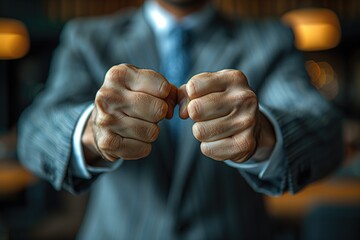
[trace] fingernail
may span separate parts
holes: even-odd
[[[189,103],[189,98],[185,98],[181,100],[180,105],[180,115],[185,118],[187,118],[187,107]]]

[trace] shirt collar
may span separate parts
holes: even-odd
[[[172,14],[160,6],[156,1],[152,0],[146,1],[144,6],[145,16],[148,21],[150,26],[153,30],[156,35],[161,35],[169,33],[175,26],[179,24],[181,26],[185,29],[192,31],[202,30],[201,29],[206,26],[206,25],[215,14],[215,10],[213,8],[210,4],[206,5],[204,8],[197,12],[189,15],[178,21],[175,18]]]

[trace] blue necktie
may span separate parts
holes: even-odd
[[[176,26],[170,31],[169,36],[169,44],[171,44],[171,48],[163,57],[161,67],[161,72],[167,79],[169,81],[177,87],[179,87],[183,84],[186,83],[186,79],[190,69],[189,43],[189,32],[180,26]],[[176,107],[173,119],[170,120],[170,124],[171,136],[173,144],[176,145],[180,130],[180,120],[178,112],[178,107]]]
[[[189,32],[180,26],[176,26],[170,31],[168,40],[171,45],[171,49],[165,55],[162,63],[161,70],[165,77],[173,84],[177,87],[179,87],[186,82],[186,78],[189,71],[190,66],[189,47]]]

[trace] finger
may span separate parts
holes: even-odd
[[[146,143],[150,143],[155,141],[159,135],[160,129],[156,124],[145,121],[138,119],[125,116],[121,119],[118,120],[116,124],[112,124],[110,127],[111,130],[118,135],[119,135],[124,138],[128,138],[141,141]]]
[[[171,84],[171,90],[169,94],[165,100],[167,102],[168,106],[168,110],[166,116],[166,118],[171,119],[173,117],[174,109],[177,103],[177,90],[176,86],[175,86]]]
[[[102,87],[98,92],[95,99],[95,105],[100,113],[104,115],[116,115],[121,118],[125,115],[154,123],[164,119],[168,111],[168,105],[165,100],[161,99],[145,93],[139,92],[135,92],[124,89],[120,95],[116,90],[106,87]]]
[[[124,138],[114,133],[107,131],[102,137],[98,138],[97,145],[98,150],[103,157],[104,158],[110,161],[114,161],[121,158],[126,160],[130,160],[139,159],[148,156],[150,153],[152,148],[151,144],[132,139]]]
[[[203,73],[196,75],[190,79],[186,85],[186,90],[188,97],[189,95],[190,100],[201,97],[207,94],[215,92],[221,92],[225,90],[226,88],[225,82],[223,78],[217,73],[210,73],[206,72],[208,73]]]
[[[237,84],[239,83],[248,84],[245,75],[241,72],[237,70],[222,70],[222,71],[211,73],[202,73],[197,75],[190,79],[186,86],[186,90],[188,95],[190,99],[194,99],[214,92],[221,92],[223,91],[235,83]]]
[[[189,115],[192,120],[197,121],[204,121],[222,117],[230,114],[233,109],[233,103],[229,97],[223,92],[215,92],[192,100],[188,103],[187,110]]]
[[[126,99],[128,100],[123,106],[119,106],[119,111],[121,111],[128,116],[139,119],[154,123],[156,123],[165,118],[168,112],[168,105],[165,100],[155,97],[145,93],[137,92],[132,92],[128,91]]]
[[[241,132],[249,127],[253,127],[249,124],[253,123],[245,117],[241,119],[234,119],[231,115],[220,118],[207,121],[199,122],[194,123],[192,130],[194,137],[198,140],[204,142],[210,142],[233,136],[234,135]]]
[[[145,93],[161,98],[165,98],[170,94],[171,86],[165,78],[160,74],[154,71],[146,69],[139,69],[132,65],[126,64],[121,64],[111,68],[107,73],[105,79],[106,83],[118,89],[123,85],[128,89],[132,91]]]
[[[179,103],[179,116],[183,119],[187,119],[189,116],[187,108],[188,107],[189,99],[186,92],[186,86],[184,83],[178,90],[178,98],[177,102]]]
[[[115,151],[112,153],[116,155],[114,156],[121,156],[122,159],[127,160],[135,160],[140,159],[146,157],[150,154],[152,149],[152,145],[150,143],[146,143],[139,141],[131,139],[124,138],[124,146],[126,143],[126,148],[121,148],[123,149]]]
[[[227,138],[212,142],[201,142],[201,150],[204,155],[218,161],[231,160],[238,163],[243,162],[247,160],[252,156],[256,149],[256,145],[255,138],[248,134],[244,134],[240,136],[242,137],[236,136]]]

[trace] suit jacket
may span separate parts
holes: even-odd
[[[257,93],[259,101],[277,120],[283,136],[285,156],[281,160],[285,168],[276,179],[260,179],[254,175],[207,158],[200,153],[199,143],[192,135],[192,120],[182,121],[181,132],[176,155],[169,141],[167,121],[160,122],[161,132],[149,157],[135,161],[125,161],[121,167],[110,173],[96,175],[90,180],[76,178],[68,167],[71,160],[72,137],[76,123],[83,110],[94,100],[96,92],[101,86],[106,72],[111,66],[121,63],[130,63],[140,68],[146,68],[158,71],[160,63],[153,34],[144,17],[143,11],[128,10],[110,16],[75,20],[66,25],[61,38],[61,43],[55,54],[47,86],[22,116],[19,126],[19,155],[24,165],[53,184],[56,189],[64,188],[72,192],[80,192],[91,188],[91,197],[82,229],[79,236],[84,239],[261,239],[268,237],[266,219],[261,192],[276,195],[285,191],[296,192],[308,183],[328,174],[341,159],[342,148],[339,119],[333,109],[311,86],[303,67],[303,60],[300,54],[294,50],[292,32],[277,21],[261,22],[251,22],[243,20],[230,21],[217,14],[206,28],[196,34],[191,49],[192,67],[189,77],[204,71],[218,71],[226,68],[239,69],[245,73],[253,90]],[[174,164],[173,168],[168,168],[169,163]]]

